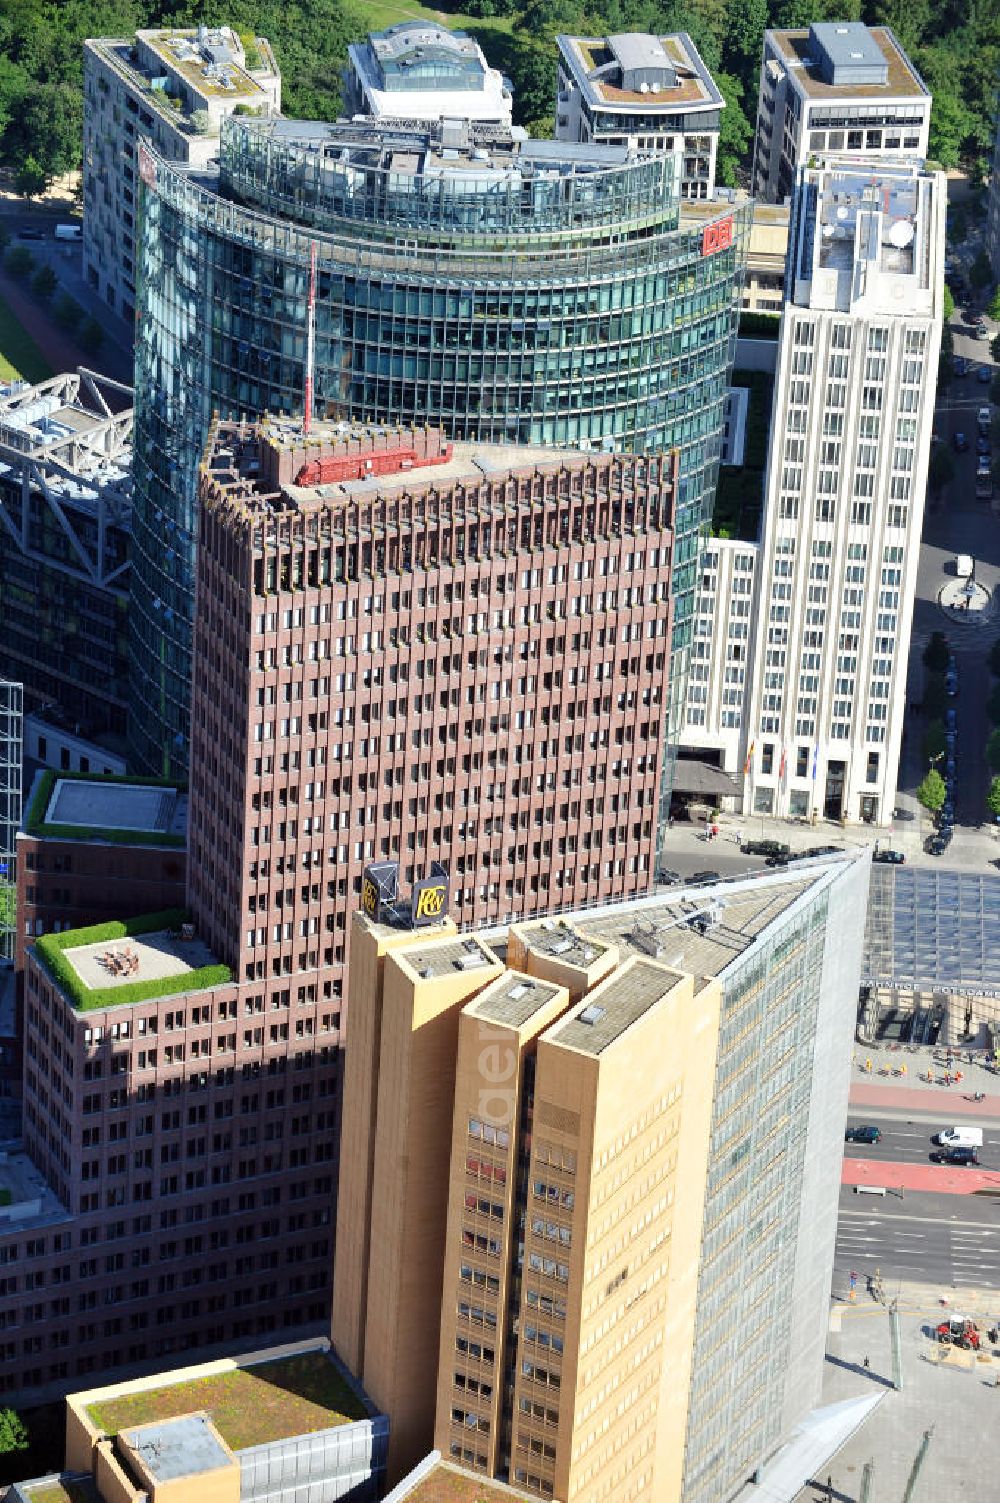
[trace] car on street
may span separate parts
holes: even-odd
[[[872,858],[874,862],[882,864],[900,865],[905,864],[905,855],[903,852],[889,848],[882,848],[875,851]]]
[[[44,239],[44,233],[41,229],[31,226],[20,227],[17,233],[19,239],[26,240],[39,241]]]
[[[945,718],[945,727],[946,733],[953,733],[957,732],[957,712],[955,707],[950,706],[946,709]]]
[[[962,378],[967,374],[968,368],[968,362],[963,356],[955,356],[953,360],[953,373],[956,378]]]
[[[710,870],[703,870],[694,873],[686,880],[691,884],[699,884],[720,881],[722,877],[718,871]]]
[[[976,451],[978,456],[990,457],[991,453],[991,443],[987,436],[981,434],[977,437],[976,444]]]
[[[959,430],[953,434],[952,443],[956,452],[965,452],[969,446],[968,440],[964,432]]]
[[[656,882],[664,884],[676,884],[682,880],[680,874],[672,869],[661,868],[656,871]]]
[[[770,839],[744,841],[742,847],[745,854],[767,857],[782,856],[787,856],[791,848],[786,844]]]
[[[945,777],[946,781],[952,781],[956,774],[956,764],[954,756],[950,754],[947,757],[945,765]]]
[[[876,1125],[860,1125],[853,1127],[849,1126],[845,1132],[845,1141],[850,1142],[873,1144],[879,1144],[883,1133]]]
[[[945,676],[946,693],[953,698],[958,692],[958,677],[956,669],[949,667]]]
[[[930,1155],[931,1160],[937,1163],[973,1167],[979,1164],[978,1150],[971,1146],[958,1146],[949,1148],[944,1148],[933,1151]]]
[[[950,826],[935,832],[927,841],[925,848],[929,855],[937,857],[944,855],[951,843],[953,831]]]
[[[980,432],[985,434],[989,432],[992,413],[992,408],[988,405],[984,405],[979,407],[977,414],[977,422]]]
[[[977,381],[983,384],[988,384],[991,382],[993,373],[991,367],[987,366],[980,366],[977,371]]]

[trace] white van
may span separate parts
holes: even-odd
[[[957,556],[955,565],[957,578],[968,578],[972,575],[974,566],[972,557],[969,555],[961,554]]]
[[[67,241],[80,241],[82,238],[82,227],[78,224],[74,223],[56,224],[54,234],[56,239]]]
[[[936,1135],[935,1141],[942,1146],[950,1148],[957,1147],[982,1148],[983,1144],[983,1130],[979,1128],[954,1126],[940,1130]]]

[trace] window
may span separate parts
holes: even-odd
[[[773,743],[767,742],[762,744],[761,759],[761,773],[764,775],[769,775],[773,773],[774,748]]]

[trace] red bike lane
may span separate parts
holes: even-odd
[[[890,1162],[848,1157],[843,1160],[842,1184],[846,1186],[866,1186],[883,1188],[970,1196],[978,1191],[990,1190],[1000,1193],[1000,1172],[990,1170],[940,1165]]]

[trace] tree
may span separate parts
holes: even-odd
[[[36,296],[46,303],[53,295],[58,285],[58,280],[55,273],[49,265],[45,264],[39,267],[32,280],[32,288]]]
[[[83,310],[75,300],[64,293],[57,299],[54,309],[54,318],[59,327],[70,333],[77,328],[83,316]]]
[[[764,31],[768,23],[768,0],[729,0],[726,10],[727,26],[724,50],[724,61],[727,67],[751,87],[758,70]]]
[[[992,296],[987,306],[987,314],[993,321],[1000,322],[1000,285],[994,291]]]
[[[916,791],[916,797],[923,807],[933,814],[937,813],[945,802],[946,794],[946,787],[943,779],[936,769],[931,767]]]
[[[1000,332],[993,337],[990,348],[992,358],[995,363],[1000,364]]]
[[[946,735],[943,724],[940,720],[934,719],[928,726],[923,738],[922,747],[925,759],[931,764],[944,755],[947,748]]]
[[[928,674],[924,689],[923,704],[923,710],[928,719],[943,718],[948,704],[948,697],[943,676],[939,674]]]
[[[8,274],[22,281],[26,281],[31,275],[34,265],[34,258],[29,250],[23,246],[14,246],[7,251],[4,260],[4,266]]]
[[[99,323],[91,317],[87,317],[79,332],[80,343],[87,354],[95,355],[99,352],[104,340],[104,333]]]
[[[990,401],[995,406],[1000,406],[1000,372],[996,372],[993,377],[990,386]]]
[[[1000,776],[995,775],[991,781],[986,801],[989,812],[996,817],[1000,817]]]
[[[942,632],[936,630],[931,636],[922,654],[922,662],[929,671],[936,673],[942,673],[947,670],[950,654],[947,640]]]
[[[729,73],[719,72],[714,76],[727,105],[721,114],[717,159],[717,177],[720,184],[731,187],[738,186],[738,169],[744,165],[753,140],[753,128],[743,108],[744,87],[738,78]]]
[[[18,167],[15,180],[17,191],[21,196],[31,198],[37,197],[45,193],[49,184],[49,177],[35,156],[29,154]]]
[[[0,1455],[27,1450],[29,1446],[28,1430],[23,1421],[16,1411],[10,1408],[0,1409]]]
[[[944,443],[938,443],[933,449],[930,458],[928,472],[928,483],[932,492],[938,494],[950,483],[954,476],[955,469],[953,456],[949,448]]]
[[[986,745],[986,756],[987,764],[994,773],[1000,772],[1000,727],[992,731]]]
[[[946,323],[950,321],[954,315],[956,307],[954,297],[949,286],[945,283],[943,297],[943,318]]]
[[[978,290],[983,290],[991,284],[993,279],[992,268],[989,257],[984,249],[980,249],[972,264],[969,275],[972,286]]]

